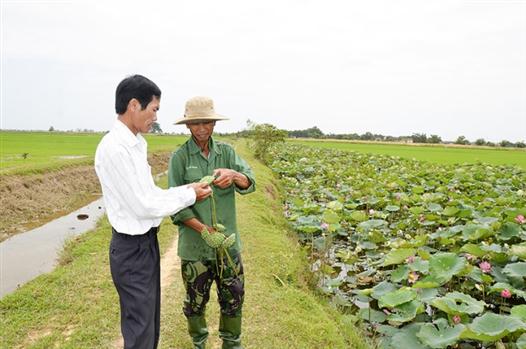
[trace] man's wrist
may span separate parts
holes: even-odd
[[[234,173],[233,180],[236,185],[239,184],[240,184],[244,181],[244,177],[246,177],[241,173],[238,172],[234,170],[233,169]]]

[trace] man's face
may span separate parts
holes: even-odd
[[[200,143],[204,143],[208,141],[212,134],[215,126],[215,121],[204,121],[198,122],[187,123],[187,127],[190,131],[193,137]]]
[[[145,109],[141,110],[140,102],[136,101],[138,105],[135,110],[133,120],[133,125],[137,132],[146,133],[150,131],[153,125],[153,123],[157,121],[157,112],[160,107],[160,99],[154,96],[150,102]]]

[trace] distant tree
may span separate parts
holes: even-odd
[[[152,125],[152,133],[158,133],[160,134],[164,132],[162,130],[159,123],[158,122],[154,122]]]
[[[55,130],[53,126],[50,126],[49,130],[47,131],[52,132]]]
[[[461,135],[462,136],[459,136],[455,142],[455,144],[467,145],[470,144],[469,140],[467,140],[465,136]]]
[[[493,142],[487,141],[486,144],[486,146],[493,147],[494,147],[497,145]]]
[[[436,135],[431,135],[428,139],[428,143],[438,144],[443,142],[442,141],[442,140],[440,136]]]
[[[293,137],[312,138],[320,138],[324,137],[324,133],[316,126],[302,130],[298,130],[290,131],[288,132],[289,136]]]
[[[507,140],[502,140],[499,144],[499,146],[504,147],[513,147],[514,145],[513,143]]]
[[[313,127],[308,129],[307,129],[309,136],[309,137],[314,138],[320,138],[324,136],[324,133],[316,126]]]
[[[374,136],[371,132],[367,132],[363,134],[360,137],[361,140],[368,140],[366,141],[374,140]]]
[[[287,131],[281,130],[270,124],[260,124],[250,123],[250,132],[255,144],[254,150],[256,157],[266,162],[268,159],[269,154],[268,153],[270,147],[274,144],[283,142],[287,136]]]
[[[520,142],[515,143],[515,146],[518,148],[526,148],[526,143],[522,141],[518,141]]]
[[[415,133],[411,136],[413,143],[427,143],[427,135],[422,133],[423,134],[417,133]]]
[[[475,143],[475,144],[479,146],[483,146],[487,144],[485,140],[486,139],[480,138],[476,140]]]

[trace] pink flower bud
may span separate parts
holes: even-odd
[[[501,297],[506,298],[511,298],[512,294],[510,290],[506,289],[503,289],[501,292]]]
[[[522,215],[518,215],[515,218],[515,220],[518,224],[522,224],[526,223],[526,218]]]
[[[374,209],[369,209],[369,214],[372,215],[376,212],[375,211]]]
[[[490,263],[485,261],[479,264],[479,266],[483,273],[487,273],[491,272],[491,268],[492,268]]]
[[[477,257],[468,253],[466,253],[465,256],[466,259],[470,261],[477,259],[475,258]]]
[[[327,223],[323,222],[320,226],[322,230],[326,230],[330,227],[329,226]]]
[[[414,262],[415,260],[415,256],[410,256],[406,258],[406,263],[408,263],[409,264]]]
[[[455,324],[459,324],[461,321],[461,317],[458,315],[454,315],[452,319]]]

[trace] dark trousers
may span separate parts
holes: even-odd
[[[124,340],[124,349],[148,349],[157,348],[160,332],[160,257],[157,237],[158,227],[153,227],[146,234],[134,236],[120,233],[112,228],[112,239],[110,245],[110,268],[113,281],[119,295],[121,316],[121,329]]]

